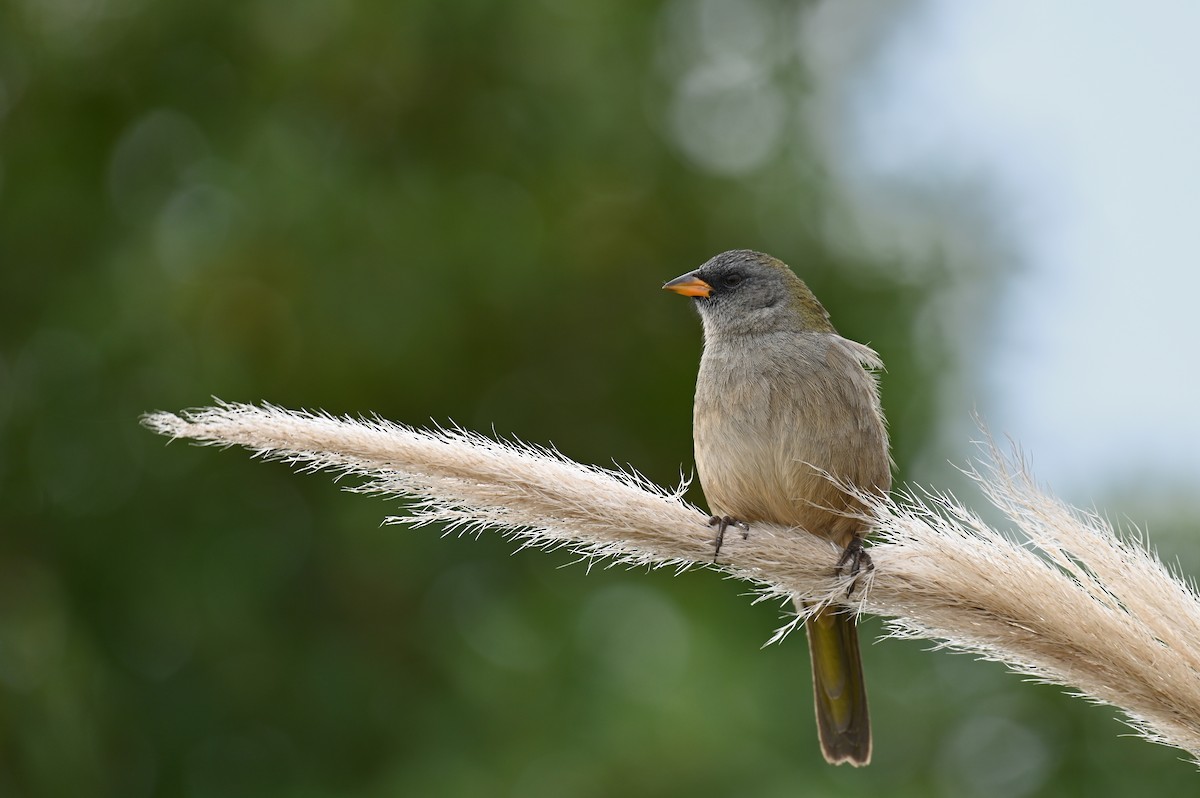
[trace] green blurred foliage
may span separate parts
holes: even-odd
[[[1111,714],[1005,675],[1002,669],[892,641],[866,647],[877,735],[875,765],[864,771],[826,768],[817,754],[803,641],[759,650],[780,616],[712,573],[670,574],[566,566],[570,555],[523,552],[492,534],[475,541],[378,525],[398,508],[242,455],[165,444],[136,425],[140,412],[206,404],[214,396],[423,422],[430,418],[548,443],[585,462],[631,464],[661,483],[690,472],[690,395],[701,339],[689,306],[657,287],[723,249],[754,246],[785,258],[807,279],[847,336],[873,342],[890,366],[883,382],[900,477],[937,425],[933,397],[950,374],[945,352],[913,331],[923,301],[948,269],[856,262],[827,233],[832,192],[797,110],[809,89],[792,4],[753,3],[777,54],[767,68],[779,133],[748,163],[737,146],[705,162],[679,105],[696,19],[714,4],[588,0],[192,3],[21,1],[0,7],[0,782],[0,796],[783,795],[805,794],[980,795],[1169,793],[1193,775],[1174,753],[1125,738]]]

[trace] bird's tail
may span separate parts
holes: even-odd
[[[855,616],[849,611],[827,606],[806,621],[811,656],[816,718],[822,751],[825,758],[831,764],[849,763],[855,767],[869,764],[872,747],[868,709]]]

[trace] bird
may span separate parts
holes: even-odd
[[[880,496],[890,491],[892,464],[877,377],[883,363],[872,348],[839,336],[824,308],[800,277],[776,257],[749,250],[734,250],[714,256],[697,269],[666,283],[662,288],[692,298],[703,325],[703,350],[695,389],[693,431],[696,469],[717,530],[714,557],[719,554],[726,529],[734,525],[746,536],[755,522],[788,526],[830,540],[844,551],[833,569],[838,573],[848,564],[853,575],[870,562],[862,546],[868,530],[863,503],[837,483]],[[872,742],[855,613],[850,609],[831,606],[820,609],[805,622],[809,640],[818,736],[824,758],[832,764],[868,765]]]

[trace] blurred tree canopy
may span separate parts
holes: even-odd
[[[808,792],[991,795],[1104,791],[1189,777],[1172,753],[1124,739],[1109,715],[978,665],[890,641],[865,651],[877,729],[876,764],[862,772],[826,768],[817,751],[803,644],[758,649],[780,618],[710,573],[587,572],[562,554],[520,553],[502,539],[461,540],[377,525],[396,508],[237,454],[168,446],[136,426],[140,412],[207,404],[212,396],[424,422],[429,418],[549,443],[583,462],[630,464],[661,483],[690,473],[690,398],[701,338],[688,304],[660,293],[660,284],[727,248],[762,248],[792,264],[823,300],[843,333],[879,349],[900,478],[940,422],[935,397],[954,369],[946,346],[914,332],[920,312],[950,268],[934,260],[915,270],[831,241],[841,205],[811,135],[811,74],[801,42],[809,6],[763,0],[439,2],[150,3],[133,0],[17,0],[0,8],[0,718],[0,795],[786,795]],[[904,9],[861,11],[883,30]]]

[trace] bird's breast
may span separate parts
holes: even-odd
[[[718,515],[730,515],[749,522],[768,520],[785,524],[795,514],[789,488],[785,483],[785,464],[779,461],[788,450],[802,455],[803,431],[800,424],[802,396],[785,396],[777,375],[773,375],[768,363],[748,352],[709,346],[702,361],[694,408],[694,439],[697,468],[711,510]]]
[[[801,527],[843,543],[856,532],[857,524],[838,513],[854,509],[846,495],[827,478],[826,473],[860,486],[886,488],[890,477],[886,438],[878,413],[873,380],[852,357],[848,367],[838,361],[831,370],[826,349],[821,340],[762,346],[706,345],[697,384],[694,409],[694,440],[697,469],[711,512],[750,522],[763,521]]]

